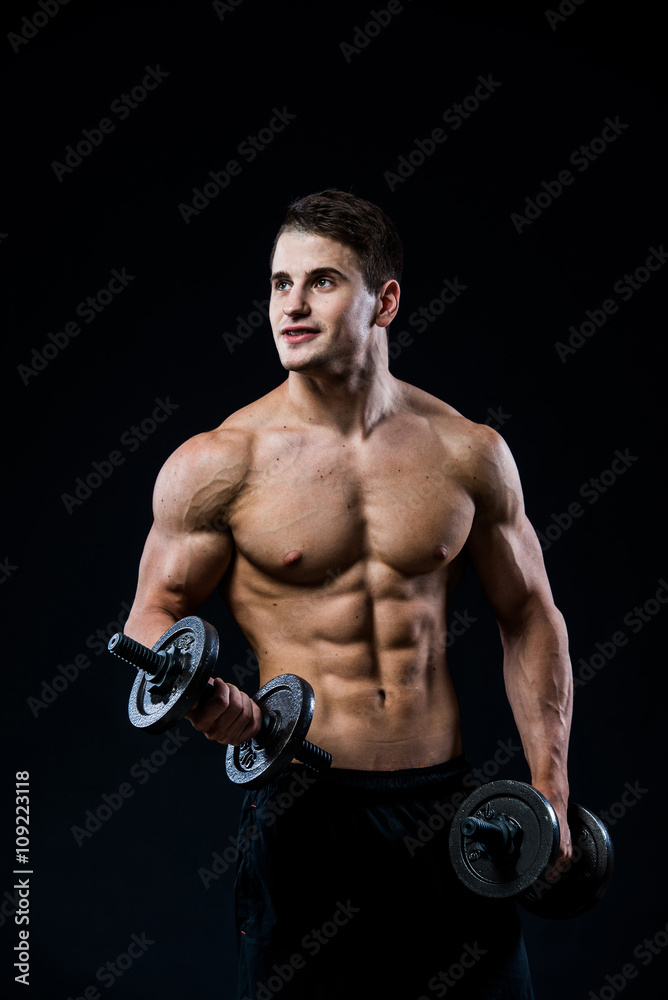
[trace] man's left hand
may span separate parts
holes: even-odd
[[[545,796],[553,807],[556,813],[559,825],[560,837],[559,853],[552,869],[547,876],[548,880],[553,880],[557,878],[570,861],[573,851],[570,832],[567,820],[568,792],[556,783],[544,782],[534,782],[533,786]]]

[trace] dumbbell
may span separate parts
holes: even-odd
[[[569,804],[567,815],[574,854],[566,869],[554,879],[547,879],[557,857],[560,840],[559,824],[553,807],[544,795],[530,785],[515,780],[499,780],[479,787],[462,803],[452,822],[449,845],[450,856],[456,875],[465,886],[479,895],[494,899],[513,897],[524,907],[536,915],[552,919],[564,919],[578,916],[587,911],[603,894],[611,878],[613,866],[613,848],[607,829],[597,816],[577,804]]]
[[[216,629],[201,618],[190,616],[177,622],[162,635],[151,649],[121,633],[116,633],[108,643],[108,651],[133,665],[137,670],[128,705],[128,715],[132,724],[151,733],[162,733],[179,721],[197,704],[210,695],[212,687],[208,682],[214,674],[218,656],[219,641]],[[293,674],[281,674],[264,685],[254,697],[262,712],[262,729],[255,737],[239,746],[228,745],[226,755],[226,771],[232,782],[251,788],[265,784],[295,759],[316,771],[331,766],[331,754],[305,739],[313,716],[315,701],[313,689],[307,681]]]

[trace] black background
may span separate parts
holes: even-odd
[[[5,16],[3,36],[24,31],[29,41],[3,40],[5,175],[0,244],[4,291],[5,501],[2,583],[7,747],[3,755],[2,976],[11,985],[18,930],[12,916],[14,772],[29,769],[31,802],[30,986],[17,995],[67,1000],[94,986],[110,997],[234,997],[235,968],[231,869],[204,885],[201,874],[234,838],[241,793],[224,778],[223,751],[180,724],[184,745],[147,775],[140,763],[163,743],[130,727],[125,711],[131,677],[101,649],[134,596],[137,563],[151,520],[151,487],[161,465],[177,445],[283,381],[266,321],[247,338],[229,339],[268,295],[267,254],[290,199],[332,185],[379,203],[396,221],[406,252],[401,311],[391,334],[393,374],[444,399],[472,419],[499,427],[519,463],[529,516],[547,540],[545,558],[557,603],[567,619],[578,687],[571,750],[571,797],[614,818],[616,876],[603,902],[585,916],[561,925],[522,915],[537,997],[657,997],[668,974],[665,840],[664,659],[660,636],[665,629],[668,563],[664,546],[664,268],[644,273],[627,302],[614,286],[668,239],[665,210],[665,71],[658,11],[648,4],[565,3],[552,25],[543,5],[405,3],[381,31],[356,34],[384,6],[257,3],[70,3],[37,29],[22,22],[43,9],[26,1]],[[502,686],[499,634],[474,580],[466,579],[453,607],[476,621],[451,645],[450,658],[462,709],[466,751],[476,763],[492,760],[498,741],[517,738]],[[254,659],[219,598],[200,611],[222,631],[224,675],[255,691]],[[27,374],[54,335],[123,267],[133,280],[76,337]],[[242,172],[187,224],[179,208],[234,157]],[[554,346],[611,297],[619,310],[563,361]],[[123,121],[109,106],[157,65],[167,76]],[[420,334],[408,317],[438,297],[446,277],[467,288]],[[568,168],[574,181],[519,230],[511,217]],[[97,970],[127,951],[133,933],[154,942],[110,987],[96,979]],[[59,179],[53,167],[107,116],[116,128]],[[501,85],[454,131],[443,113],[474,93],[480,75]],[[627,127],[581,172],[568,159],[616,118]],[[267,127],[278,109],[295,116],[251,162],[237,151],[241,142]],[[386,178],[437,127],[449,136],[401,182]],[[126,782],[131,794],[93,833],[75,836],[85,823]],[[116,450],[123,460],[85,495],[79,484]],[[579,491],[611,467],[617,451],[630,456],[624,471]],[[497,776],[527,778],[519,753]],[[157,399],[171,404],[167,420],[150,424]],[[565,513],[574,502],[582,512],[568,527]],[[657,937],[650,963],[642,942]],[[147,421],[141,442],[130,429]]]

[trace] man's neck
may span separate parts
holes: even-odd
[[[314,425],[326,425],[346,436],[367,437],[378,423],[396,409],[399,396],[399,383],[386,368],[377,368],[370,372],[357,371],[339,375],[289,372],[287,390],[291,407],[304,422]]]

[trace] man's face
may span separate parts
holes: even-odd
[[[344,373],[350,366],[362,361],[372,334],[379,299],[366,288],[355,254],[349,247],[323,236],[291,230],[282,234],[278,241],[273,260],[271,284],[270,320],[281,363],[289,371]]]

